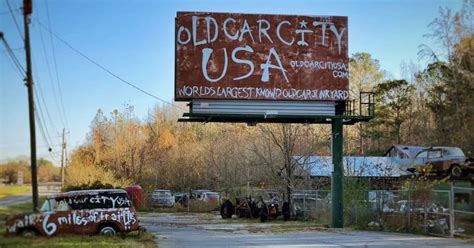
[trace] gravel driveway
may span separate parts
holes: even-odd
[[[223,220],[216,214],[149,213],[144,215],[140,218],[142,225],[146,227],[148,231],[156,235],[156,240],[160,248],[173,247],[405,247],[474,247],[474,243],[468,243],[458,239],[440,238],[407,234],[380,232],[356,231],[345,229],[332,229],[312,226],[308,224],[295,222],[281,223],[267,223],[247,222],[239,220]]]

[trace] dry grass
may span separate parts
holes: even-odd
[[[0,199],[8,197],[22,195],[26,195],[31,193],[31,186],[0,186]]]

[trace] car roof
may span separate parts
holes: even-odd
[[[435,149],[461,149],[459,147],[455,147],[441,146],[436,146],[432,148]]]
[[[65,192],[49,196],[48,197],[48,198],[52,198],[69,197],[83,195],[97,195],[103,193],[123,193],[127,194],[127,192],[125,190],[121,189],[94,189],[90,190],[78,190]]]

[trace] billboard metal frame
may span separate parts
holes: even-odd
[[[192,101],[188,104],[191,112],[182,114],[184,118],[180,118],[178,122],[198,122],[205,123],[210,122],[233,123],[246,123],[252,127],[260,123],[311,124],[331,124],[332,129],[331,142],[331,149],[333,165],[334,170],[331,176],[331,193],[332,197],[331,216],[331,226],[334,228],[342,228],[344,224],[343,215],[343,180],[344,176],[343,159],[343,125],[352,125],[359,122],[367,122],[374,118],[375,112],[374,92],[361,92],[359,99],[359,110],[355,109],[355,101],[335,101],[335,115],[323,116],[325,115],[315,116],[267,115],[223,114],[192,113]]]

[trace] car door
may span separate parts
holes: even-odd
[[[442,170],[443,161],[442,152],[440,149],[436,149],[434,150],[430,150],[428,153],[428,159],[427,164],[430,164],[432,167],[432,171],[438,171]]]
[[[71,219],[70,215],[71,211],[68,205],[65,201],[59,201],[55,199],[49,199],[49,203],[50,207],[42,211],[43,219],[41,225],[42,231],[48,236],[57,235],[55,234],[71,233]]]
[[[422,152],[421,152],[415,157],[414,162],[413,162],[415,166],[424,166],[428,160],[428,151],[424,151]]]

